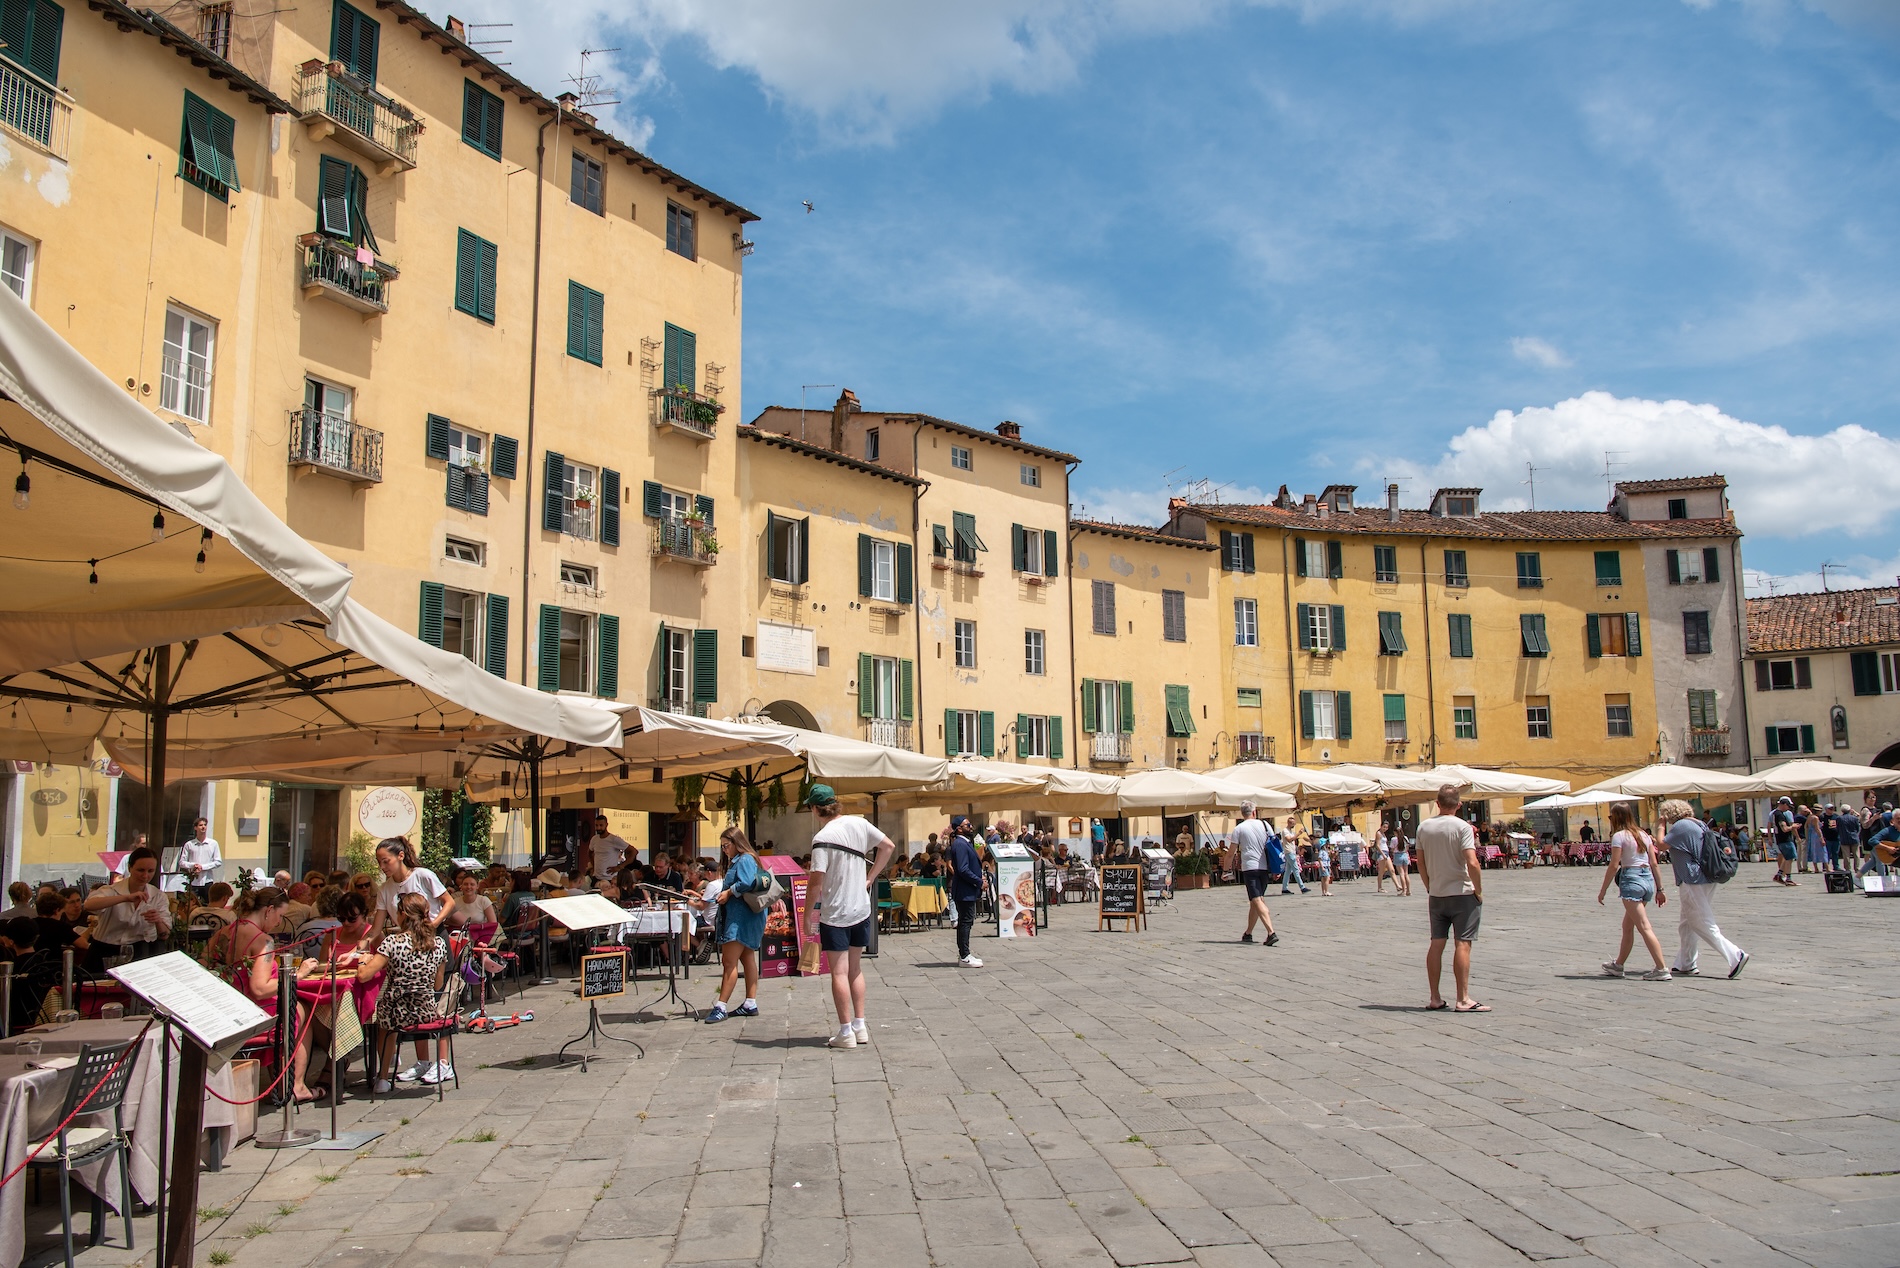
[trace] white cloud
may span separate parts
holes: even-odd
[[[1852,423],[1815,435],[1733,418],[1712,404],[1621,398],[1597,390],[1549,406],[1497,412],[1488,423],[1456,434],[1434,464],[1403,468],[1413,481],[1407,499],[1416,505],[1434,487],[1462,483],[1486,488],[1486,509],[1521,509],[1527,505],[1526,462],[1536,465],[1536,503],[1541,509],[1599,507],[1607,503],[1606,450],[1613,456],[1615,479],[1640,479],[1720,473],[1728,478],[1730,499],[1744,534],[1794,540],[1828,534],[1861,537],[1892,531],[1900,502],[1876,488],[1900,468],[1900,442]]]
[[[1171,496],[1185,496],[1199,500],[1203,495],[1183,484],[1177,484],[1174,494],[1165,485],[1148,488],[1089,488],[1076,490],[1074,512],[1077,518],[1153,526],[1166,523],[1168,502]],[[1254,486],[1223,486],[1211,491],[1208,499],[1234,504],[1258,504],[1269,500],[1271,495]]]
[[[1573,364],[1572,359],[1546,340],[1532,336],[1512,337],[1511,346],[1513,354],[1518,360],[1550,369],[1565,368]]]

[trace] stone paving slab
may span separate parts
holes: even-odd
[[[1379,1264],[1697,1266],[1900,1263],[1900,1011],[1895,1002],[1900,904],[1776,887],[1753,865],[1720,893],[1723,929],[1755,955],[1742,979],[1608,980],[1594,974],[1618,933],[1586,868],[1491,874],[1474,991],[1496,1011],[1472,1018],[1423,1011],[1424,903],[1342,882],[1334,899],[1270,896],[1283,939],[1275,949],[1237,944],[1244,903],[1235,889],[1189,893],[1153,914],[1147,933],[1097,933],[1085,907],[1057,907],[1052,928],[1030,941],[986,941],[984,971],[948,967],[948,931],[889,936],[870,970],[872,1044],[852,1052],[827,1051],[825,983],[787,978],[762,985],[762,1017],[706,1026],[649,1011],[660,992],[647,982],[604,1016],[647,1051],[603,1044],[584,1071],[549,1059],[586,1019],[566,986],[531,989],[534,1024],[458,1041],[462,1088],[345,1103],[340,1123],[385,1132],[359,1154],[240,1149],[202,1184],[199,1262],[330,1268],[477,1264],[513,1268],[769,1265],[797,1268],[1192,1264],[1208,1268]],[[49,1189],[29,1210],[30,1262],[45,1262],[58,1214]],[[152,1219],[138,1220],[139,1253],[106,1244],[80,1256],[91,1267],[151,1262]],[[700,970],[685,993],[703,1004],[712,985]]]

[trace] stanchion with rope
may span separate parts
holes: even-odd
[[[285,952],[279,955],[278,990],[278,1013],[281,1024],[279,1030],[283,1041],[280,1050],[280,1073],[273,1087],[280,1083],[293,1064],[296,1047],[302,1036],[296,1032],[295,953]],[[272,1149],[304,1147],[318,1142],[321,1134],[314,1129],[296,1127],[293,1122],[295,1095],[284,1099],[281,1128],[274,1132],[256,1134],[254,1141],[257,1148]]]
[[[154,1021],[149,1019],[145,1025],[118,1060],[109,1068],[94,1089],[85,1096],[67,1117],[53,1127],[36,1149],[0,1179],[0,1188],[11,1182],[47,1148],[56,1142],[60,1133],[85,1111],[87,1105],[123,1063],[134,1056]]]

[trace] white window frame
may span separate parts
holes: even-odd
[[[564,533],[582,540],[592,540],[597,537],[599,520],[599,494],[597,470],[593,467],[564,460],[562,478]],[[586,514],[582,515],[574,503],[577,494],[584,489],[590,494],[590,505]],[[687,495],[676,495],[683,498]]]
[[[802,538],[808,528],[808,520],[774,516],[773,521],[774,536],[781,534],[784,546],[782,571],[788,575],[781,577],[772,574],[780,555],[779,539],[768,540],[766,546],[768,578],[789,585],[804,585],[809,579],[801,574],[800,563]]]
[[[452,561],[479,566],[486,566],[486,544],[452,536],[445,537],[444,558]]]
[[[595,567],[563,560],[560,564],[559,573],[560,583],[564,586],[591,592],[596,590],[598,585],[598,571]]]
[[[872,587],[871,598],[887,602],[896,602],[895,543],[878,539],[871,539]]]
[[[1235,645],[1243,647],[1255,647],[1259,646],[1257,612],[1257,601],[1251,598],[1237,598],[1234,602],[1235,636]]]
[[[1047,715],[1025,715],[1027,744],[1026,756],[1034,758],[1048,758],[1050,753],[1049,742],[1049,719]]]
[[[1022,570],[1023,574],[1041,576],[1044,572],[1043,548],[1044,538],[1042,531],[1031,528],[1024,530],[1024,566]]]
[[[876,428],[870,428],[865,431],[865,450],[864,457],[866,461],[875,462],[879,460],[881,447],[880,438],[880,430]]]
[[[1477,712],[1474,697],[1454,697],[1452,709],[1453,735],[1455,739],[1477,740]],[[1470,701],[1465,704],[1457,704],[1460,699]]]
[[[1528,738],[1554,739],[1554,727],[1552,717],[1552,710],[1548,697],[1539,697],[1546,702],[1541,705],[1532,705],[1527,697],[1525,712]]]
[[[1325,540],[1305,539],[1300,545],[1306,556],[1306,573],[1308,577],[1324,579],[1330,577]]]
[[[953,626],[954,667],[962,669],[973,669],[977,667],[977,625],[974,620],[956,619]]]
[[[1883,652],[1878,653],[1883,693],[1900,692],[1900,652]]]
[[[951,465],[953,469],[968,471],[973,471],[972,449],[952,444],[950,448]]]
[[[678,522],[684,520],[696,505],[693,494],[676,490],[662,486],[660,492],[661,519]]]
[[[315,408],[328,417],[349,421],[353,418],[354,389],[307,373],[305,379],[305,396],[306,408]],[[311,401],[313,387],[317,389],[317,401]],[[340,408],[331,408],[335,402],[340,402]]]
[[[442,644],[444,649],[458,653],[467,659],[480,664],[483,660],[483,634],[485,599],[483,594],[445,586],[443,594],[443,627]],[[459,635],[453,642],[449,633],[452,623],[459,631]]]
[[[1046,672],[1046,632],[1038,629],[1026,629],[1024,646],[1025,654],[1025,674],[1032,676],[1044,676]]]
[[[1019,468],[1019,478],[1022,485],[1037,488],[1041,488],[1041,469],[1037,464],[1020,463]]]
[[[1312,691],[1313,731],[1313,740],[1337,741],[1337,693],[1330,690]]]
[[[449,427],[449,461],[451,466],[486,468],[488,451],[487,434],[451,423]]]
[[[1387,719],[1384,723],[1384,738],[1386,743],[1391,744],[1408,743],[1407,719]]]
[[[32,299],[33,280],[37,259],[38,242],[8,229],[0,228],[0,280],[20,298],[31,305]]]
[[[1331,611],[1329,605],[1319,604],[1310,604],[1307,613],[1309,650],[1316,652],[1328,652],[1332,651],[1331,636]]]
[[[161,365],[160,407],[183,418],[202,424],[209,424],[218,328],[215,321],[174,303],[167,306]],[[203,348],[193,347],[200,333]]]
[[[900,665],[898,659],[887,657],[873,657],[871,662],[872,674],[872,710],[871,715],[874,720],[891,721],[897,719],[900,682]],[[860,683],[860,691],[865,690],[865,685]]]
[[[574,685],[569,684],[567,672],[568,666],[564,657],[561,661],[557,673],[558,691],[593,695],[596,681],[595,616],[591,613],[561,608],[560,645],[564,650],[570,643],[577,644]]]
[[[979,712],[974,710],[956,710],[955,714],[956,734],[949,738],[954,740],[955,756],[962,757],[973,757],[981,754],[980,717]]]
[[[1121,685],[1118,680],[1108,679],[1095,679],[1097,733],[1121,734]]]
[[[660,675],[661,704],[672,707],[683,707],[691,703],[692,643],[692,630],[669,627],[665,631],[665,644],[662,650],[662,659]]]
[[[1633,703],[1628,699],[1621,703],[1613,703],[1606,697],[1605,705],[1606,733],[1607,738],[1630,738],[1634,736],[1633,721]],[[1623,729],[1618,730],[1619,723]],[[1617,717],[1620,709],[1621,717]]]
[[[1778,755],[1793,755],[1798,756],[1802,755],[1801,724],[1774,724],[1778,742],[1777,747]]]

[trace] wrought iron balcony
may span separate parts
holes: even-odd
[[[1727,756],[1731,750],[1731,740],[1729,727],[1691,728],[1688,733],[1686,754],[1693,757],[1710,756]]]
[[[384,314],[388,309],[388,284],[399,276],[399,271],[386,261],[373,258],[366,263],[352,244],[324,235],[312,233],[299,238],[304,250],[302,287],[306,297],[322,297],[368,316]]]
[[[719,546],[712,530],[702,524],[684,520],[664,519],[653,530],[653,554],[664,559],[672,559],[702,567],[710,567],[716,564]]]
[[[714,437],[719,416],[726,409],[712,397],[688,391],[682,388],[663,388],[652,391],[654,425],[672,428],[697,438],[710,439]]]
[[[289,464],[293,466],[311,467],[340,477],[354,484],[374,484],[382,481],[383,433],[361,426],[346,418],[306,406],[290,410]]]
[[[31,143],[57,158],[66,159],[68,155],[72,112],[71,102],[55,88],[45,85],[9,62],[0,61],[0,123],[6,131]]]
[[[1131,735],[1118,732],[1096,732],[1090,738],[1090,761],[1104,763],[1128,763],[1133,760]]]
[[[380,94],[350,75],[340,63],[311,60],[299,67],[297,106],[312,139],[331,137],[377,163],[382,176],[415,168],[418,140],[424,125],[408,107]]]
[[[865,720],[865,738],[867,742],[893,748],[907,749],[911,748],[911,737],[912,723],[889,718],[871,718]]]

